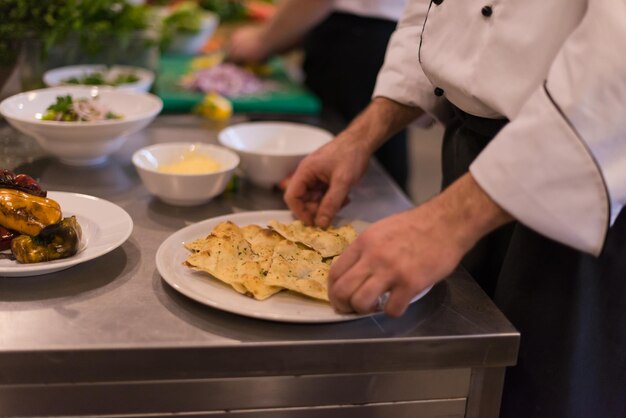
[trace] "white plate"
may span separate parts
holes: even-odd
[[[56,201],[60,204],[64,217],[75,215],[82,230],[82,238],[79,251],[76,255],[68,258],[47,262],[28,264],[22,264],[9,260],[0,260],[0,276],[12,277],[41,275],[62,270],[93,259],[112,251],[126,241],[132,232],[133,228],[133,221],[127,212],[118,206],[106,200],[88,195],[64,192],[48,192],[48,197]]]
[[[190,253],[183,247],[183,243],[206,235],[220,222],[229,220],[240,226],[255,224],[266,226],[268,221],[290,222],[294,219],[289,211],[256,211],[227,215],[209,219],[183,228],[166,239],[159,248],[156,255],[157,268],[164,280],[176,290],[188,297],[213,308],[249,317],[283,322],[306,323],[323,323],[347,321],[366,317],[371,315],[341,314],[336,313],[329,304],[300,296],[290,292],[281,292],[263,301],[259,301],[236,292],[229,286],[211,277],[207,273],[193,271],[182,264]],[[361,221],[352,222],[359,233],[367,224]],[[430,288],[415,297],[414,301],[425,295]]]

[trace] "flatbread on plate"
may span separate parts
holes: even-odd
[[[185,263],[188,267],[207,272],[219,280],[231,286],[238,292],[244,294],[247,292],[242,280],[238,275],[239,266],[241,263],[239,256],[243,251],[239,247],[241,243],[236,242],[231,239],[218,237],[210,234],[208,237],[204,238],[201,246],[194,246],[200,249],[194,252],[186,259]],[[248,246],[248,251],[251,251]]]
[[[299,220],[286,225],[273,220],[268,223],[269,229],[254,224],[240,227],[228,220],[215,226],[209,235],[183,244],[192,253],[184,263],[189,267],[206,272],[234,288],[237,292],[263,300],[284,289],[299,293],[315,299],[328,301],[328,273],[332,264],[357,236],[356,230],[350,225],[325,229],[306,226]]]
[[[236,235],[240,235],[239,228],[240,227],[229,221],[219,223],[206,237],[205,237],[194,240],[189,242],[185,242],[184,245],[189,251],[197,252],[206,250],[207,240],[212,236],[223,238],[227,236]]]
[[[308,296],[317,299],[328,301],[328,273],[330,268],[329,264],[324,262],[321,255],[315,251],[301,246],[288,240],[283,240],[275,248],[271,266],[266,278],[267,285],[279,286]]]
[[[357,236],[357,232],[351,225],[347,225],[339,227],[330,227],[326,229],[322,229],[318,227],[308,226],[304,225],[301,221],[295,221],[290,224],[283,224],[273,220],[268,223],[269,227],[276,231],[286,239],[294,242],[301,243],[321,254],[322,258],[333,257],[342,253],[345,249]]]
[[[187,266],[207,272],[216,278],[230,285],[240,293],[250,295],[259,300],[264,300],[282,289],[272,286],[268,286],[265,282],[265,277],[267,270],[262,269],[267,263],[254,253],[250,244],[244,237],[242,230],[236,225],[231,222],[225,222],[217,225],[209,236],[200,240],[195,240],[184,246],[194,251],[185,262]]]

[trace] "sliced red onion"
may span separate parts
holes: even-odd
[[[250,72],[236,65],[228,63],[221,63],[208,69],[198,70],[191,76],[184,79],[181,83],[184,88],[205,93],[215,92],[227,97],[237,97],[265,92],[273,89],[272,83],[263,81]]]

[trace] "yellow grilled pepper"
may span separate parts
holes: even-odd
[[[44,227],[61,222],[62,214],[60,206],[57,202],[51,199],[32,195],[18,190],[10,189],[0,189],[0,224],[6,228],[31,236],[35,236],[39,234]]]

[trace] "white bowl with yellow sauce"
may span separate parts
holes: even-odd
[[[237,154],[221,146],[201,143],[161,143],[142,148],[134,153],[132,160],[144,185],[149,192],[168,204],[180,206],[193,206],[206,203],[219,194],[223,193],[235,170],[239,163],[239,158]]]

